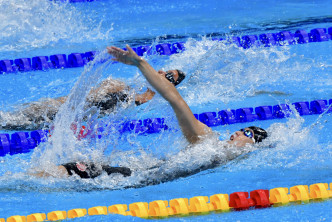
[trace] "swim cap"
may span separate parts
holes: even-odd
[[[178,73],[178,78],[176,82],[175,81],[174,86],[178,85],[179,84],[184,80],[186,75],[183,71],[176,69],[176,70]]]
[[[262,140],[263,140],[268,136],[267,132],[263,129],[259,127],[253,126],[249,126],[251,127],[247,127],[252,130],[253,130],[254,134],[254,138],[256,143],[262,142]]]

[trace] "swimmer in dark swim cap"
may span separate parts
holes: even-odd
[[[251,127],[244,128],[237,131],[231,136],[229,141],[228,142],[229,144],[233,144],[237,146],[238,147],[242,147],[246,145],[247,144],[253,144],[262,142],[268,135],[266,131],[263,129],[259,127],[253,126],[249,126]]]
[[[76,162],[69,163],[63,164],[57,167],[57,171],[56,175],[45,172],[32,173],[31,175],[39,177],[47,177],[51,176],[64,177],[68,177],[74,175],[78,176],[83,179],[89,179],[89,178],[93,179],[99,176],[103,173],[107,173],[108,175],[115,174],[120,174],[125,177],[130,176],[132,171],[126,167],[113,167],[106,165],[99,165],[94,163]],[[240,148],[245,146],[248,144],[253,144],[262,142],[268,136],[267,132],[263,129],[259,127],[253,126],[249,126],[251,127],[244,128],[237,131],[231,136],[229,141],[226,141],[230,144]]]
[[[183,134],[190,144],[194,144],[205,138],[204,136],[212,133],[211,128],[196,119],[188,105],[184,100],[175,87],[179,79],[183,78],[182,73],[178,71],[178,80],[172,79],[172,75],[165,72],[163,74],[165,78],[160,77],[161,73],[156,71],[149,63],[139,56],[127,45],[127,51],[113,46],[107,48],[110,55],[114,56],[113,60],[129,65],[136,66],[147,80],[162,97],[172,106]],[[242,147],[246,145],[247,143],[252,144],[260,142],[267,137],[266,131],[257,127],[248,127],[235,133],[230,139],[229,144],[236,144],[236,146]]]

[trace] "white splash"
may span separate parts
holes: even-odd
[[[108,31],[101,31],[102,20],[97,25],[93,19],[89,19],[87,14],[82,15],[72,4],[64,3],[59,4],[48,0],[31,0],[27,1],[23,0],[14,0],[8,1],[4,0],[0,0],[0,21],[1,19],[0,28],[1,36],[0,38],[1,52],[10,51],[21,51],[27,49],[39,48],[51,45],[63,40],[67,43],[80,43],[97,39],[100,40],[110,39],[109,34],[113,27],[109,27]]]
[[[186,50],[182,53],[172,55],[166,69],[174,67],[182,69],[188,74],[187,78],[179,88],[189,105],[194,105],[220,102],[227,103],[231,101],[239,101],[249,96],[254,96],[256,91],[260,86],[270,84],[281,84],[285,81],[298,80],[305,78],[298,75],[299,69],[303,72],[311,67],[301,60],[301,68],[297,63],[290,65],[287,64],[292,62],[296,55],[291,55],[287,47],[254,48],[244,49],[228,43],[224,41],[220,42],[204,38],[200,41],[192,39],[185,43]]]
[[[84,122],[83,118],[84,118],[89,110],[86,109],[86,99],[88,94],[92,87],[96,85],[100,79],[105,68],[111,64],[110,60],[106,62],[103,60],[109,58],[105,51],[97,55],[93,62],[88,64],[85,68],[82,74],[71,91],[65,103],[60,108],[54,121],[52,134],[47,143],[43,144],[36,149],[32,157],[31,162],[40,165],[47,170],[51,170],[56,165],[70,161],[84,160],[88,160],[94,156],[96,158],[101,156],[102,152],[98,147],[90,148],[85,141],[78,139],[78,134]],[[96,116],[94,115],[89,115],[90,121],[93,121]]]

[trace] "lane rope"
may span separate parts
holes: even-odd
[[[289,104],[279,104],[272,106],[264,106],[241,108],[234,110],[232,109],[222,110],[218,112],[206,112],[198,114],[194,114],[196,118],[208,126],[213,127],[224,125],[257,121],[264,120],[268,120],[288,118],[293,112]],[[165,118],[147,118],[149,119],[137,120],[133,120],[115,123],[102,123],[102,125],[92,126],[93,127],[83,125],[78,131],[76,124],[72,124],[71,128],[77,136],[79,140],[83,139],[87,137],[101,139],[103,132],[111,132],[110,128],[115,128],[120,134],[129,133],[135,133],[139,135],[143,135],[156,133],[160,133],[166,130],[170,130],[170,128],[165,122]],[[36,147],[42,142],[46,142],[48,137],[52,135],[50,130],[36,130],[29,132],[25,131],[15,132],[11,134],[0,134],[0,156],[11,155],[29,152]],[[310,102],[306,101],[302,102],[296,102],[292,104],[296,111],[300,116],[309,115],[314,115],[332,112],[332,99],[327,100],[315,100]]]
[[[214,41],[224,41],[228,44],[234,44],[245,49],[253,47],[263,47],[278,46],[323,42],[332,40],[332,27],[326,28],[319,28],[313,29],[309,32],[302,30],[298,30],[293,33],[289,31],[282,31],[278,33],[269,33],[257,35],[247,35],[240,37],[236,37],[234,36],[226,39],[220,38],[213,38]],[[60,54],[56,54],[49,56],[37,56],[30,58],[6,59],[0,60],[0,74],[8,73],[25,72],[42,70],[72,68],[82,67],[94,59],[98,51],[88,51],[90,52],[80,53]],[[132,49],[140,56],[147,55],[170,55],[179,53],[185,50],[184,42],[177,42],[175,43],[166,43],[158,44],[155,46],[139,46]]]
[[[310,185],[297,185],[290,188],[282,187],[274,188],[269,190],[265,189],[261,189],[248,192],[236,192],[229,194],[216,194],[209,196],[197,196],[190,198],[177,198],[169,201],[163,200],[157,200],[150,202],[135,202],[128,205],[124,204],[117,204],[109,206],[98,206],[87,209],[82,208],[76,209],[72,209],[68,211],[54,211],[47,213],[47,221],[54,221],[63,220],[68,218],[72,218],[102,215],[117,214],[125,216],[129,216],[138,217],[146,219],[159,219],[177,217],[184,217],[226,212],[259,209],[272,207],[287,206],[294,204],[306,204],[311,202],[324,201],[332,198],[332,182],[328,188],[328,183],[317,183]],[[46,213],[34,213],[27,216],[16,215],[7,218],[7,222],[21,222],[46,221]],[[4,218],[0,218],[0,222],[5,222]]]

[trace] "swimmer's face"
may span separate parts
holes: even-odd
[[[254,134],[253,130],[252,130],[249,128],[245,128],[238,131],[237,131],[231,136],[229,141],[228,142],[229,144],[233,144],[237,147],[242,147],[246,145],[247,144],[254,144],[253,138]],[[252,138],[248,137],[250,136],[250,132],[244,132],[247,131],[247,130],[251,132]]]
[[[179,75],[177,70],[169,70],[165,72],[166,71],[160,70],[157,72],[164,77],[166,78],[167,75],[169,79],[170,78],[173,78],[174,80],[175,83],[178,80],[179,76]],[[170,82],[174,84],[171,80]]]

